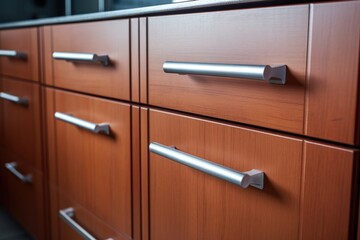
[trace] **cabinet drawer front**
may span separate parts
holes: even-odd
[[[58,203],[55,208],[51,210],[58,223],[56,231],[57,235],[52,237],[56,239],[70,239],[74,240],[79,239],[79,240],[84,239],[79,233],[60,216],[60,211],[68,210],[70,207],[73,211],[73,216],[70,218],[81,228],[88,234],[97,239],[112,239],[127,240],[130,239],[117,232],[109,226],[102,221],[97,218],[94,214],[85,209],[79,204],[69,198],[65,193],[58,190],[58,189],[54,187],[50,190],[57,195]]]
[[[59,119],[54,118],[56,135],[56,153],[58,184],[59,188],[67,194],[73,200],[116,229],[122,232],[128,236],[131,236],[131,224],[132,220],[131,213],[131,186],[130,135],[130,107],[129,105],[87,96],[59,91],[55,91],[55,112],[59,113],[68,114],[74,117],[94,123],[107,123],[110,127],[110,131],[109,135],[102,133],[95,133]]]
[[[19,223],[33,236],[40,240],[45,240],[45,233],[44,210],[45,202],[44,204],[43,181],[43,174],[23,162],[16,157],[9,153],[5,153],[1,167],[6,181],[6,191],[5,189],[6,207]],[[22,181],[5,167],[5,163],[15,163],[17,171],[25,176],[31,176],[31,183],[25,182]]]
[[[27,29],[4,30],[0,31],[0,74],[13,77],[24,79],[26,80],[39,81],[38,58],[38,34],[36,28],[25,28]]]
[[[172,161],[164,157],[151,153],[149,162],[150,220],[150,229],[151,239],[239,239],[240,235],[242,239],[296,239],[298,235],[302,146],[302,141],[290,138],[193,118],[174,114],[151,110],[149,117],[150,142],[156,142],[168,146],[175,146],[178,150],[240,172],[256,169],[265,172],[265,185],[263,190],[250,187],[243,189],[236,185]]]
[[[45,51],[46,55],[45,58],[51,57],[53,74],[53,82],[55,86],[99,95],[128,100],[130,100],[130,83],[129,64],[130,60],[129,53],[129,20],[117,20],[104,22],[73,24],[56,26],[52,27],[52,51]],[[92,62],[88,59],[84,61],[73,60],[79,57],[73,54],[81,53],[80,57],[87,57],[92,54],[96,54],[99,57],[108,55],[109,65],[105,66],[104,63],[98,61]],[[55,58],[57,54],[62,54],[61,58]]]
[[[297,6],[242,10],[155,17],[150,17],[148,21],[149,81],[149,104],[184,111],[271,128],[299,133],[303,132],[304,99],[308,22],[308,6]],[[163,64],[167,61],[191,63],[220,63],[216,66],[212,65],[206,66],[211,74],[219,75],[216,70],[225,67],[225,77],[230,75],[226,73],[232,66],[223,64],[276,65],[283,64],[287,66],[287,80],[285,85],[272,84],[265,81],[251,80],[243,78],[236,78],[189,74],[183,75],[164,73]],[[205,68],[204,64],[196,67]]]
[[[41,136],[40,105],[39,84],[5,78],[1,78],[2,88],[0,95],[0,101],[2,102],[4,143],[5,148],[38,170],[42,172],[41,151]]]

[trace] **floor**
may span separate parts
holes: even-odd
[[[32,240],[32,238],[28,236],[24,230],[0,207],[0,240]]]

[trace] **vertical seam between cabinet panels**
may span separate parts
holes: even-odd
[[[302,140],[302,147],[301,166],[301,173],[300,178],[301,176],[300,187],[300,193],[299,212],[299,224],[298,235],[298,239],[303,239],[302,235],[303,233],[303,218],[304,218],[302,209],[303,207],[304,201],[305,195],[304,197],[305,187],[305,181],[306,181],[305,177],[305,173],[306,161],[307,161],[306,156],[306,152],[307,150],[306,145],[306,141]]]
[[[312,36],[313,28],[312,30],[313,24],[313,16],[314,4],[309,4],[308,7],[308,26],[307,41],[306,56],[305,77],[305,88],[304,105],[305,103],[303,118],[303,134],[306,135],[308,134],[308,117],[309,111],[309,86],[311,65],[312,45],[311,47],[312,40]]]

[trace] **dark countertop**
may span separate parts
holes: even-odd
[[[244,8],[264,6],[270,6],[286,4],[303,3],[310,1],[291,1],[269,0],[198,0],[196,1],[184,2],[160,5],[148,7],[144,7],[131,9],[112,11],[94,13],[59,17],[46,18],[42,19],[13,22],[0,24],[0,29],[15,28],[37,26],[50,25],[77,22],[125,18],[138,17],[160,15],[164,15],[178,13],[198,12],[202,11],[225,10],[235,8]]]

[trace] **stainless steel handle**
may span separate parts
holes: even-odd
[[[259,189],[264,189],[264,173],[258,170],[253,170],[245,172],[239,172],[218,164],[213,163],[204,159],[188,154],[178,150],[172,147],[165,146],[154,142],[149,145],[149,151],[169,159],[185,165],[211,175],[227,181],[237,185],[243,188],[247,188],[249,185]]]
[[[53,52],[52,57],[55,59],[70,61],[74,61],[74,62],[78,61],[93,62],[100,62],[102,65],[107,66],[111,63],[110,62],[108,55],[102,55],[100,56],[96,54],[90,53],[80,53],[60,52]]]
[[[263,80],[273,84],[286,84],[286,65],[276,66],[272,67],[268,65],[252,65],[232,64],[210,63],[179,62],[171,61],[166,61],[163,65],[163,71],[167,73],[186,74],[200,75],[213,76],[225,77],[240,78],[244,78],[258,80]]]
[[[5,167],[13,174],[23,182],[26,183],[32,183],[32,176],[30,175],[24,175],[21,173],[16,169],[17,165],[17,163],[16,162],[12,162],[10,163],[5,163]]]
[[[88,240],[96,240],[96,238],[94,237],[87,231],[75,221],[73,219],[75,212],[73,208],[68,208],[59,211],[59,216],[72,228],[80,235],[85,239]]]
[[[5,57],[10,57],[14,58],[25,59],[27,58],[27,54],[26,53],[13,50],[0,50],[0,56]]]
[[[0,92],[0,98],[5,100],[13,102],[19,104],[23,105],[27,105],[28,104],[28,100],[25,98],[23,98],[13,95],[3,92]]]
[[[72,116],[68,114],[66,114],[59,112],[55,112],[54,116],[55,118],[74,125],[85,129],[95,133],[103,133],[107,135],[111,134],[110,133],[110,125],[106,123],[104,123],[98,124],[86,121]]]

